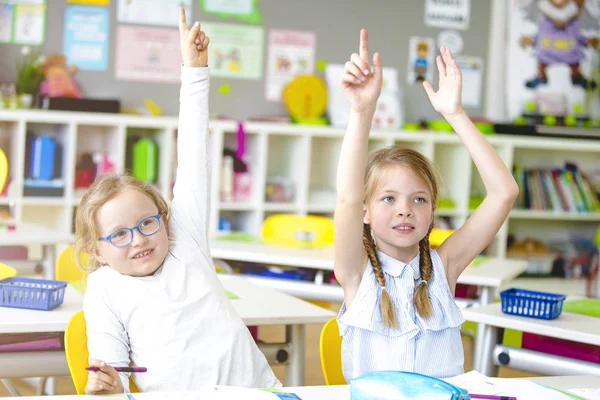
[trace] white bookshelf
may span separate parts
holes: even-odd
[[[127,151],[127,139],[129,135],[151,136],[159,145],[159,171],[156,186],[168,201],[172,196],[171,188],[175,170],[175,142],[178,122],[176,117],[147,117],[106,114],[28,110],[1,110],[0,115],[0,145],[9,158],[9,176],[16,186],[10,197],[0,197],[0,208],[13,201],[15,220],[41,224],[71,232],[75,209],[84,191],[74,189],[75,165],[79,153],[102,150],[110,153],[118,169],[124,168]],[[212,234],[216,234],[220,216],[229,218],[234,229],[258,235],[263,219],[277,212],[333,216],[335,176],[344,130],[327,126],[310,126],[249,122],[244,123],[246,134],[246,162],[252,177],[252,195],[248,202],[222,202],[219,198],[219,189],[223,146],[235,149],[237,121],[211,120],[210,127],[212,170],[212,202],[210,227]],[[469,197],[473,194],[484,194],[483,185],[471,160],[456,135],[422,131],[379,130],[371,132],[370,149],[398,143],[417,149],[432,160],[442,176],[443,196],[453,199],[454,207],[438,209],[438,216],[450,217],[458,228],[470,216]],[[600,153],[600,141],[499,135],[492,135],[487,137],[511,170],[514,163],[530,168],[552,168],[562,165],[565,160],[576,161],[584,171],[597,170]],[[600,222],[600,213],[557,213],[550,211],[513,210],[490,247],[490,255],[505,257],[508,234],[515,234],[518,239],[531,235],[544,239],[568,236],[572,233],[594,232]],[[62,197],[45,197],[23,196],[23,180],[25,173],[26,131],[54,136],[63,147],[62,171],[66,186]],[[265,201],[265,185],[270,177],[288,177],[294,184],[294,200],[289,203],[271,203]]]

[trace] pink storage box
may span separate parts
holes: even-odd
[[[57,332],[58,333],[51,333],[15,334],[10,334],[0,335],[0,353],[35,351],[64,350],[63,335],[65,334]]]
[[[0,260],[28,260],[28,248],[25,246],[0,246]]]
[[[552,338],[540,335],[528,333],[524,332],[522,338],[522,348],[574,359],[596,363],[600,363],[600,346],[596,346],[562,339]]]

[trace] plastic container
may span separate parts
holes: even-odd
[[[540,335],[523,332],[522,341],[522,348],[573,359],[596,363],[600,363],[600,346],[596,346],[583,343],[548,337]]]
[[[0,306],[7,307],[41,310],[51,310],[59,306],[64,301],[64,294],[67,282],[61,281],[47,280],[18,277],[13,277],[0,280]]]
[[[565,295],[545,292],[541,292],[515,288],[511,288],[500,292],[502,312],[507,314],[530,317],[549,320],[557,318],[561,314],[564,301],[566,297]]]

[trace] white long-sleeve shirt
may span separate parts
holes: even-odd
[[[148,372],[134,374],[134,380],[141,391],[170,391],[195,390],[204,385],[213,384],[249,387],[277,387],[281,386],[241,319],[234,310],[216,274],[208,246],[208,230],[210,187],[210,164],[208,158],[208,107],[209,77],[208,68],[182,68],[178,141],[178,163],[174,197],[168,224],[170,247],[164,263],[151,277],[134,277],[121,274],[108,266],[102,267],[89,275],[84,301],[84,312],[87,328],[89,357],[102,360],[110,365],[147,367]],[[129,389],[128,374],[120,373],[126,393]]]

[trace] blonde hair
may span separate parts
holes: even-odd
[[[391,146],[374,151],[368,156],[364,180],[365,189],[364,204],[368,205],[373,198],[381,176],[390,166],[402,166],[411,170],[426,184],[432,198],[432,205],[434,209],[439,193],[439,180],[435,169],[427,158],[417,151],[403,146]],[[368,223],[363,225],[363,244],[367,255],[371,263],[376,278],[382,289],[381,311],[385,325],[397,328],[397,320],[392,302],[385,288],[385,276],[377,252],[376,244]],[[431,278],[433,268],[430,253],[429,235],[434,226],[432,222],[426,235],[419,243],[419,270],[422,281],[415,290],[414,299],[417,311],[422,316],[427,318],[432,315],[432,309],[427,290],[427,283]]]
[[[75,259],[79,268],[88,273],[93,272],[101,266],[100,262],[92,256],[97,249],[97,242],[100,235],[96,219],[97,212],[105,203],[112,199],[125,190],[135,190],[149,197],[157,206],[161,216],[166,217],[168,213],[168,206],[166,202],[157,190],[148,183],[141,181],[126,173],[106,173],[97,178],[85,193],[77,209],[75,221],[76,238],[74,247],[75,251]],[[81,258],[85,252],[90,255],[87,265],[82,265]]]

